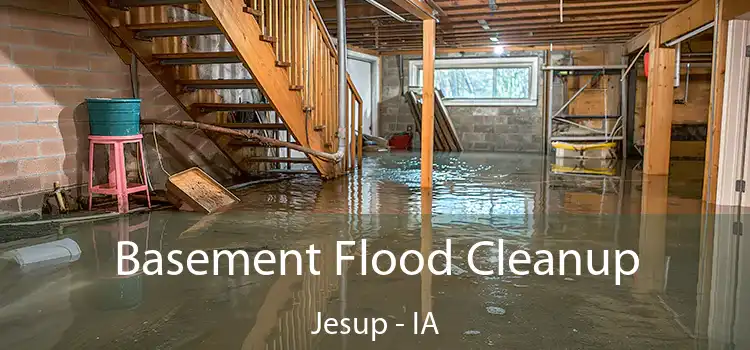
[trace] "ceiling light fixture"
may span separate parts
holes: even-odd
[[[477,20],[477,21],[484,30],[489,30],[491,29],[486,20],[480,19],[481,20]]]
[[[493,50],[494,54],[498,55],[502,55],[505,51],[505,46],[501,45],[496,45],[498,46],[494,46]]]
[[[490,37],[490,39],[489,37],[490,41],[495,42],[499,42],[499,39],[496,37]]]

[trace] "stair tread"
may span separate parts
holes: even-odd
[[[197,21],[185,21],[163,22],[132,24],[127,25],[128,29],[136,31],[147,30],[162,29],[185,28],[192,28],[213,27],[217,27],[213,20],[199,20]]]
[[[151,57],[156,60],[161,61],[161,64],[172,65],[203,64],[220,63],[240,63],[241,60],[235,51],[227,51],[225,52],[198,52],[176,53],[169,53],[155,54]]]
[[[245,129],[268,130],[286,130],[286,126],[281,123],[216,123],[212,125],[214,125],[226,128],[237,129]]]
[[[169,22],[149,23],[135,24],[127,25],[127,28],[135,33],[137,37],[141,38],[162,37],[188,36],[207,35],[212,35],[223,34],[216,25],[213,20],[201,20],[199,21],[189,21]]]
[[[292,157],[286,158],[288,157],[249,157],[245,159],[256,162],[262,162],[285,163],[311,163],[310,159],[306,158],[298,157]]]
[[[256,88],[257,84],[254,80],[250,79],[185,79],[183,80],[177,80],[176,83],[187,87],[200,87],[213,89],[224,88]]]
[[[118,0],[117,5],[125,7],[145,7],[154,6],[175,5],[198,4],[202,2],[199,0]]]
[[[192,108],[196,108],[204,110],[219,111],[228,111],[251,110],[263,110],[274,111],[273,107],[269,104],[265,104],[235,103],[195,103],[191,105]]]

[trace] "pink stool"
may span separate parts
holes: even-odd
[[[142,134],[127,136],[89,136],[89,169],[90,176],[88,185],[89,197],[89,210],[92,210],[92,196],[94,193],[110,195],[116,195],[118,200],[118,213],[125,213],[129,212],[128,194],[145,191],[149,208],[151,208],[150,196],[147,184],[148,184],[142,142]],[[128,143],[137,143],[139,148],[139,156],[142,168],[142,172],[144,180],[144,184],[127,183],[127,176],[125,168],[124,145]],[[108,184],[93,185],[94,165],[94,146],[97,144],[110,145]]]

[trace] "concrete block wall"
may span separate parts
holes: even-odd
[[[538,78],[539,102],[537,106],[527,107],[501,106],[446,106],[464,148],[469,151],[530,152],[539,153],[543,150],[544,128],[542,101],[544,73],[540,71]],[[401,79],[404,89],[408,84],[408,70],[409,60],[422,58],[418,56],[403,56],[403,75],[399,76],[399,56],[383,56],[382,61],[382,80],[383,84],[379,114],[379,124],[382,138],[394,133],[406,131],[409,126],[415,131],[413,119],[409,106],[402,94],[399,82]],[[438,54],[436,58],[463,57],[496,57],[489,53],[466,53],[462,54]],[[505,56],[538,56],[541,68],[543,52],[537,51],[528,51],[526,52],[507,52]],[[418,147],[420,141],[415,136],[414,147]]]
[[[129,69],[115,53],[75,0],[46,2],[37,0],[19,2],[19,7],[0,7],[0,219],[20,212],[38,212],[41,207],[44,195],[52,190],[53,183],[58,181],[63,185],[78,190],[88,182],[88,120],[84,100],[93,97],[107,98],[132,96]],[[192,166],[203,166],[220,181],[238,173],[221,152],[200,133],[181,130],[165,130],[160,145],[170,173]],[[149,74],[140,77],[144,117],[188,119],[188,117]],[[157,165],[152,145],[153,138],[145,137],[149,165]],[[150,169],[154,179],[163,184],[164,175],[159,176],[155,169]]]

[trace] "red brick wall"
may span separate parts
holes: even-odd
[[[95,26],[88,19],[76,1],[43,1],[32,0],[23,2],[25,8],[11,7],[0,7],[0,218],[10,213],[41,209],[43,194],[51,191],[54,182],[59,181],[64,186],[79,188],[88,182],[88,120],[83,99],[93,97],[132,97],[129,69],[114,52]],[[220,180],[226,180],[237,172],[216,146],[200,134],[179,130],[159,129],[161,151],[169,172],[173,173],[192,166],[201,166]],[[185,114],[150,75],[140,76],[144,117],[187,119]],[[150,134],[145,137],[150,170],[155,187],[163,186],[166,177],[159,168],[151,145],[153,138]]]

